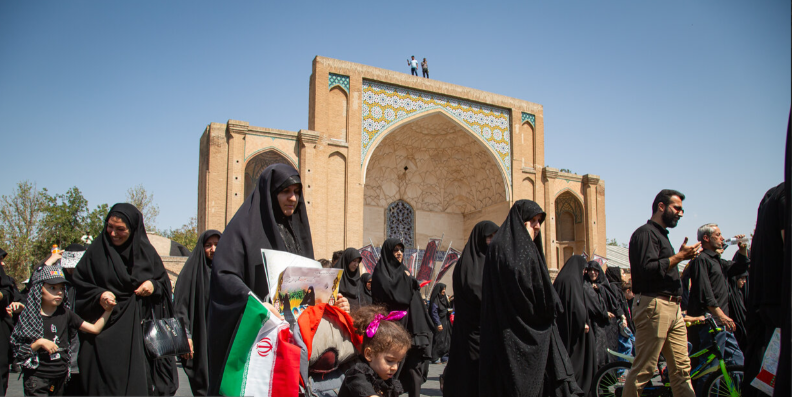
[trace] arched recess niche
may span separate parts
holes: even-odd
[[[565,190],[558,195],[555,200],[556,246],[558,257],[560,267],[575,253],[581,254],[585,248],[585,236],[584,223],[585,215],[581,201],[571,190]]]
[[[466,240],[474,224],[482,220],[497,220],[501,223],[509,209],[509,197],[503,170],[498,161],[482,143],[458,121],[438,110],[402,122],[380,136],[365,158],[364,195],[365,204],[364,221],[364,240],[382,241],[386,238],[388,206],[400,200],[410,203],[415,212],[415,244],[424,247],[429,237],[444,237],[445,242],[455,241],[454,245]]]
[[[330,90],[329,95],[329,109],[328,118],[329,122],[328,137],[334,139],[346,141],[348,140],[347,134],[348,128],[348,99],[347,92],[338,85]]]
[[[265,149],[251,157],[246,164],[245,169],[245,197],[247,197],[253,190],[256,186],[259,177],[262,171],[272,164],[280,163],[289,165],[296,168],[298,167],[276,149],[272,148],[270,149]]]

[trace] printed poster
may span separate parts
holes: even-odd
[[[273,304],[280,312],[288,322],[293,323],[307,307],[322,303],[333,305],[336,299],[340,282],[344,269],[303,267],[292,266],[286,268],[280,275],[277,285],[277,289],[273,297]]]

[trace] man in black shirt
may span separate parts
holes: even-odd
[[[690,273],[692,282],[688,310],[689,316],[702,316],[708,311],[712,314],[717,323],[723,326],[728,331],[717,334],[716,341],[721,349],[728,364],[737,365],[743,365],[743,355],[734,336],[735,324],[730,316],[727,278],[738,275],[747,271],[749,263],[747,256],[747,243],[739,243],[739,253],[736,261],[723,260],[718,251],[722,249],[724,239],[717,224],[705,224],[698,229],[697,236],[704,250],[690,263],[691,269]],[[699,347],[704,347],[710,345],[711,341],[708,324],[692,326],[689,332],[696,332],[699,336]],[[739,235],[735,237],[743,239],[744,235]]]
[[[671,385],[674,396],[696,397],[690,381],[690,361],[687,354],[687,332],[680,308],[682,289],[677,266],[681,261],[695,257],[700,244],[688,246],[686,237],[679,253],[675,253],[668,238],[668,228],[674,228],[684,213],[682,202],[686,196],[676,190],[664,189],[656,196],[652,206],[653,215],[649,221],[634,232],[630,240],[629,251],[633,290],[636,295],[633,307],[633,318],[636,329],[636,355],[632,370],[626,378],[623,397],[639,397],[639,389],[652,378],[660,352],[666,357]]]

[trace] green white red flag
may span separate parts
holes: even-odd
[[[273,314],[250,292],[244,313],[241,319],[226,362],[220,387],[220,394],[225,396],[294,397],[298,396],[300,376],[300,348],[293,343],[293,337],[288,323]]]

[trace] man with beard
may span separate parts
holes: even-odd
[[[684,213],[682,202],[686,196],[676,190],[664,189],[657,194],[652,205],[653,215],[647,223],[636,230],[631,237],[629,251],[633,290],[636,295],[633,307],[636,332],[636,355],[632,370],[626,378],[623,397],[638,397],[640,388],[652,378],[660,352],[666,357],[673,396],[696,397],[690,379],[690,362],[687,352],[687,331],[680,308],[682,287],[677,266],[681,261],[694,258],[699,248],[700,243],[688,247],[686,237],[679,252],[675,253],[668,238],[668,228],[674,228]]]
[[[736,261],[722,260],[719,252],[723,247],[724,238],[717,224],[712,223],[701,226],[698,230],[697,235],[703,249],[702,253],[692,261],[690,273],[692,282],[688,307],[688,316],[703,316],[707,311],[711,313],[717,323],[725,328],[726,332],[718,333],[716,341],[720,347],[728,364],[737,365],[743,365],[743,357],[733,333],[735,329],[735,321],[730,317],[729,298],[727,278],[747,271],[749,263],[747,256],[747,243],[739,243],[739,253]],[[708,325],[704,324],[691,327],[690,331],[699,335],[699,348],[709,346],[711,342]],[[735,238],[741,238],[745,235],[739,235]]]

